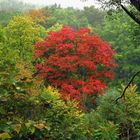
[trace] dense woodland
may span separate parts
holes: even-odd
[[[140,68],[140,38],[139,7],[132,1],[124,1],[124,6],[117,0],[110,0],[107,2],[101,0],[97,0],[102,2],[102,7],[98,10],[95,6],[85,7],[83,9],[63,8],[59,5],[55,5],[38,8],[32,5],[25,4],[16,0],[0,0],[0,140],[91,140],[140,140],[140,79],[138,75]],[[133,80],[129,81],[133,75]]]

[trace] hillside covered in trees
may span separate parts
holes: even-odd
[[[63,8],[59,5],[45,6],[39,8],[33,5],[26,4],[17,0],[0,0],[0,140],[139,140],[140,136],[140,80],[138,76],[140,68],[139,62],[140,44],[139,8],[134,1],[124,1],[112,0],[106,1],[96,0],[102,3],[102,8],[96,8],[95,6],[85,7],[82,9],[75,9],[71,7]]]

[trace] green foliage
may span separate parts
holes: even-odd
[[[85,131],[84,132],[87,139],[88,140],[96,139],[99,140],[108,140],[106,139],[117,140],[118,138],[118,132],[119,128],[117,123],[116,122],[116,117],[119,122],[121,120],[120,116],[118,119],[118,116],[114,116],[116,115],[115,113],[121,114],[119,113],[121,112],[122,114],[122,109],[120,112],[120,105],[119,107],[116,103],[115,105],[115,100],[119,95],[118,93],[116,94],[115,90],[112,90],[110,95],[110,92],[105,94],[104,95],[99,97],[98,102],[97,100],[98,104],[97,109],[85,114],[82,121],[82,129],[83,127]]]
[[[91,112],[84,115],[86,116],[84,116],[81,124],[82,124],[83,131],[85,138],[85,140],[94,140],[92,139],[99,140],[109,140],[109,139],[113,140],[117,140],[118,138],[117,134],[118,128],[118,126],[111,121],[107,120],[100,115],[98,111],[93,111]]]
[[[10,12],[0,11],[0,24],[5,27],[9,22],[12,18],[14,16],[18,15],[20,13],[16,12]]]
[[[56,23],[55,25],[51,27],[46,30],[46,35],[50,35],[48,34],[53,31],[54,32],[59,31],[63,26],[63,24]]]
[[[13,86],[12,86],[14,82],[14,78],[16,74],[16,68],[15,63],[16,55],[14,51],[10,51],[12,50],[7,46],[6,42],[6,38],[5,34],[4,29],[0,27],[0,98],[3,95],[7,95],[8,93],[13,91]]]
[[[126,96],[123,102],[125,107],[125,116],[127,129],[129,133],[128,135],[130,135],[129,137],[134,139],[139,138],[140,138],[140,119],[139,121],[140,115],[140,95],[137,91],[136,92],[137,88],[136,86],[131,86],[126,92]]]
[[[14,18],[4,30],[1,26],[0,29],[0,76],[0,96],[12,94],[16,92],[20,93],[22,92],[23,94],[24,90],[19,88],[21,87],[19,86],[25,87],[23,86],[28,87],[28,83],[30,86],[32,81],[26,83],[19,80],[20,79],[26,78],[28,77],[23,77],[23,73],[20,75],[21,77],[17,79],[16,78],[16,77],[22,69],[17,67],[17,64],[22,62],[24,59],[24,64],[22,65],[26,65],[30,70],[31,68],[30,72],[33,70],[31,65],[32,64],[28,63],[32,61],[32,57],[33,43],[43,34],[44,30],[41,33],[41,25],[38,29],[39,26],[34,23],[30,18],[23,16],[16,16],[18,17],[14,17]],[[26,59],[27,62],[25,62]]]
[[[21,59],[28,60],[30,61],[32,59],[33,53],[33,45],[35,42],[35,41],[39,39],[39,30],[42,28],[39,28],[39,26],[33,22],[31,18],[26,16],[15,16],[10,22],[5,29],[7,38],[7,43],[11,49],[12,47],[14,51],[15,49]]]
[[[43,39],[46,35],[46,30],[43,26],[39,25],[38,26],[38,31],[39,29],[37,41],[38,39],[39,41]]]
[[[24,140],[22,139],[31,140],[31,139],[38,140],[47,140],[45,139],[53,140],[57,139],[66,140],[97,140],[140,139],[140,95],[136,90],[136,86],[130,86],[125,93],[125,98],[120,99],[117,103],[115,100],[121,95],[122,90],[118,91],[114,89],[110,90],[105,94],[101,96],[97,100],[97,108],[96,108],[90,112],[82,113],[78,107],[76,102],[70,101],[66,102],[62,100],[60,95],[57,90],[50,87],[46,89],[42,87],[40,79],[32,79],[32,67],[31,63],[33,54],[32,52],[34,43],[38,40],[40,40],[51,31],[58,31],[62,26],[62,24],[72,25],[76,29],[80,27],[97,24],[99,22],[93,22],[97,15],[95,12],[95,17],[91,15],[93,10],[97,11],[92,7],[83,9],[84,11],[77,10],[77,11],[71,8],[64,9],[52,7],[49,12],[50,16],[46,22],[47,31],[44,27],[38,25],[32,21],[32,19],[26,16],[17,16],[12,19],[6,28],[0,27],[0,139],[3,140],[11,139],[16,140]],[[140,35],[139,28],[124,12],[119,11],[105,18],[104,24],[97,29],[103,39],[109,41],[112,47],[116,50],[117,54],[115,56],[119,66],[117,69],[117,80],[122,78],[123,81],[127,81],[127,77],[129,76],[139,69],[139,39]],[[14,12],[10,14],[5,12],[0,12],[0,23],[5,26],[14,14]]]
[[[119,80],[124,82],[128,82],[128,78],[130,79],[131,76],[140,69],[140,65],[139,59],[140,59],[139,55],[140,49],[139,39],[140,35],[140,27],[136,24],[134,22],[126,13],[122,11],[117,11],[119,12],[113,12],[111,16],[107,16],[104,21],[103,25],[98,27],[97,32],[99,33],[103,40],[105,40],[109,42],[114,50],[116,51],[116,56],[115,56],[118,66],[118,67],[116,70],[116,82],[118,85]]]
[[[0,43],[4,42],[5,38],[4,37],[4,31],[1,25],[0,26]]]
[[[75,15],[75,10],[73,9],[58,9],[54,10],[53,14],[46,19],[45,27],[50,27],[56,24],[57,23],[65,25],[67,25],[71,26],[75,29],[77,29],[81,27],[85,27],[88,26],[88,19],[87,21],[86,17],[81,17],[78,19]]]
[[[10,137],[15,140],[22,139],[47,139],[54,140],[58,138],[66,140],[67,139],[78,139],[79,135],[78,130],[78,125],[82,116],[82,112],[78,111],[77,104],[73,102],[68,102],[66,103],[60,99],[60,96],[57,91],[49,87],[46,91],[46,89],[41,92],[38,96],[31,96],[28,94],[18,94],[16,93],[5,98],[0,98],[1,107],[0,108],[1,119],[0,122],[0,138],[7,139],[5,138]]]
[[[47,18],[46,17],[46,22],[43,24],[42,25],[46,28],[53,26],[57,23],[65,25],[71,26],[76,30],[81,27],[85,27],[94,26],[94,28],[97,24],[101,24],[104,16],[104,12],[98,9],[97,10],[94,6],[88,7],[90,8],[86,7],[85,6],[84,10],[80,10],[71,8],[61,8],[56,5],[49,7],[47,7],[43,8],[43,10]]]
[[[120,96],[120,94],[117,90],[113,89],[112,89],[107,92],[107,93],[100,97],[100,98],[98,102],[98,111],[99,111],[101,116],[105,119],[108,120],[116,122],[114,123],[125,121],[123,120],[121,119],[125,119],[124,112],[123,113],[124,105],[123,106],[120,102],[116,103],[115,100],[118,99],[116,98]]]
[[[140,135],[140,120],[139,122],[140,114],[140,104],[139,106],[140,99],[140,95],[136,91],[137,87],[135,86],[130,86],[127,90],[125,94],[125,98],[120,99],[117,103],[116,100],[121,94],[122,90],[118,91],[114,89],[110,90],[105,94],[99,97],[98,101],[96,102],[98,103],[97,108],[89,113],[84,114],[80,125],[81,130],[85,137],[83,139],[87,140],[91,140],[95,139],[100,140],[114,140],[135,139],[139,139]]]
[[[92,6],[88,7],[84,7],[84,10],[80,12],[82,13],[80,14],[84,15],[82,16],[88,19],[88,23],[93,27],[97,27],[96,26],[101,24],[103,21],[105,15],[105,11],[103,11],[94,7],[95,6]]]
[[[25,69],[24,64],[26,67],[26,61],[22,61],[24,58],[17,52],[21,51],[28,59],[28,54],[31,54],[30,49],[23,47],[32,47],[34,40],[33,36],[35,36],[33,31],[37,31],[35,27],[33,26],[34,24],[28,17],[15,17],[9,24],[5,30],[0,26],[0,58],[1,56],[0,63],[0,123],[0,139],[4,140],[7,139],[12,139],[16,140],[23,139],[51,139],[53,140],[58,138],[63,139],[74,139],[72,138],[78,139],[79,135],[81,135],[78,128],[80,121],[81,116],[82,118],[82,113],[78,110],[77,103],[73,102],[65,102],[61,100],[59,93],[55,90],[49,87],[49,89],[43,89],[40,85],[35,86],[39,89],[33,89],[35,83],[31,83],[35,81],[29,79],[33,79],[30,74],[30,70],[28,70],[30,62]],[[35,90],[39,92],[35,95],[32,94]],[[44,28],[42,28],[42,32],[44,32]],[[25,50],[23,52],[21,47]]]
[[[63,139],[77,139],[81,136],[79,128],[80,118],[82,117],[82,113],[78,110],[77,103],[73,102],[69,102],[66,103],[60,99],[60,96],[57,91],[51,88],[43,90],[38,84],[37,86],[38,94],[33,96],[34,88],[32,83],[28,79],[33,77],[30,77],[26,70],[29,66],[23,69],[19,66],[18,62],[20,62],[20,65],[24,66],[25,62],[24,63],[20,61],[15,62],[19,58],[15,52],[18,48],[14,48],[15,50],[7,44],[7,40],[5,34],[4,29],[0,28],[0,39],[1,37],[0,49],[0,95],[0,139],[4,140],[7,139],[12,139],[16,140],[23,139],[51,139],[53,140],[58,138]],[[24,73],[26,74],[24,77]],[[28,89],[31,88],[31,90]],[[19,72],[20,69],[20,74]]]

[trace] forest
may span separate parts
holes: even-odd
[[[72,7],[64,8],[56,4],[50,6],[38,7],[24,3],[18,0],[0,0],[0,140],[140,140],[140,75],[138,75],[140,72],[140,0],[95,0],[101,3],[101,7],[97,9],[94,5],[81,9],[76,9]]]

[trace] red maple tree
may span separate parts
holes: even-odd
[[[57,87],[62,95],[63,98],[66,99],[68,98],[73,99],[80,101],[82,100],[83,95],[89,96],[97,95],[101,94],[103,90],[107,88],[107,79],[113,79],[113,73],[112,68],[116,67],[113,59],[114,53],[110,46],[107,42],[103,42],[97,35],[91,34],[90,29],[86,28],[81,28],[77,31],[74,31],[71,27],[65,26],[59,31],[55,32],[51,32],[49,36],[45,38],[43,42],[37,42],[35,46],[35,59],[41,58],[41,63],[36,64],[35,68],[38,72],[38,76],[44,78],[46,86],[51,85]]]

